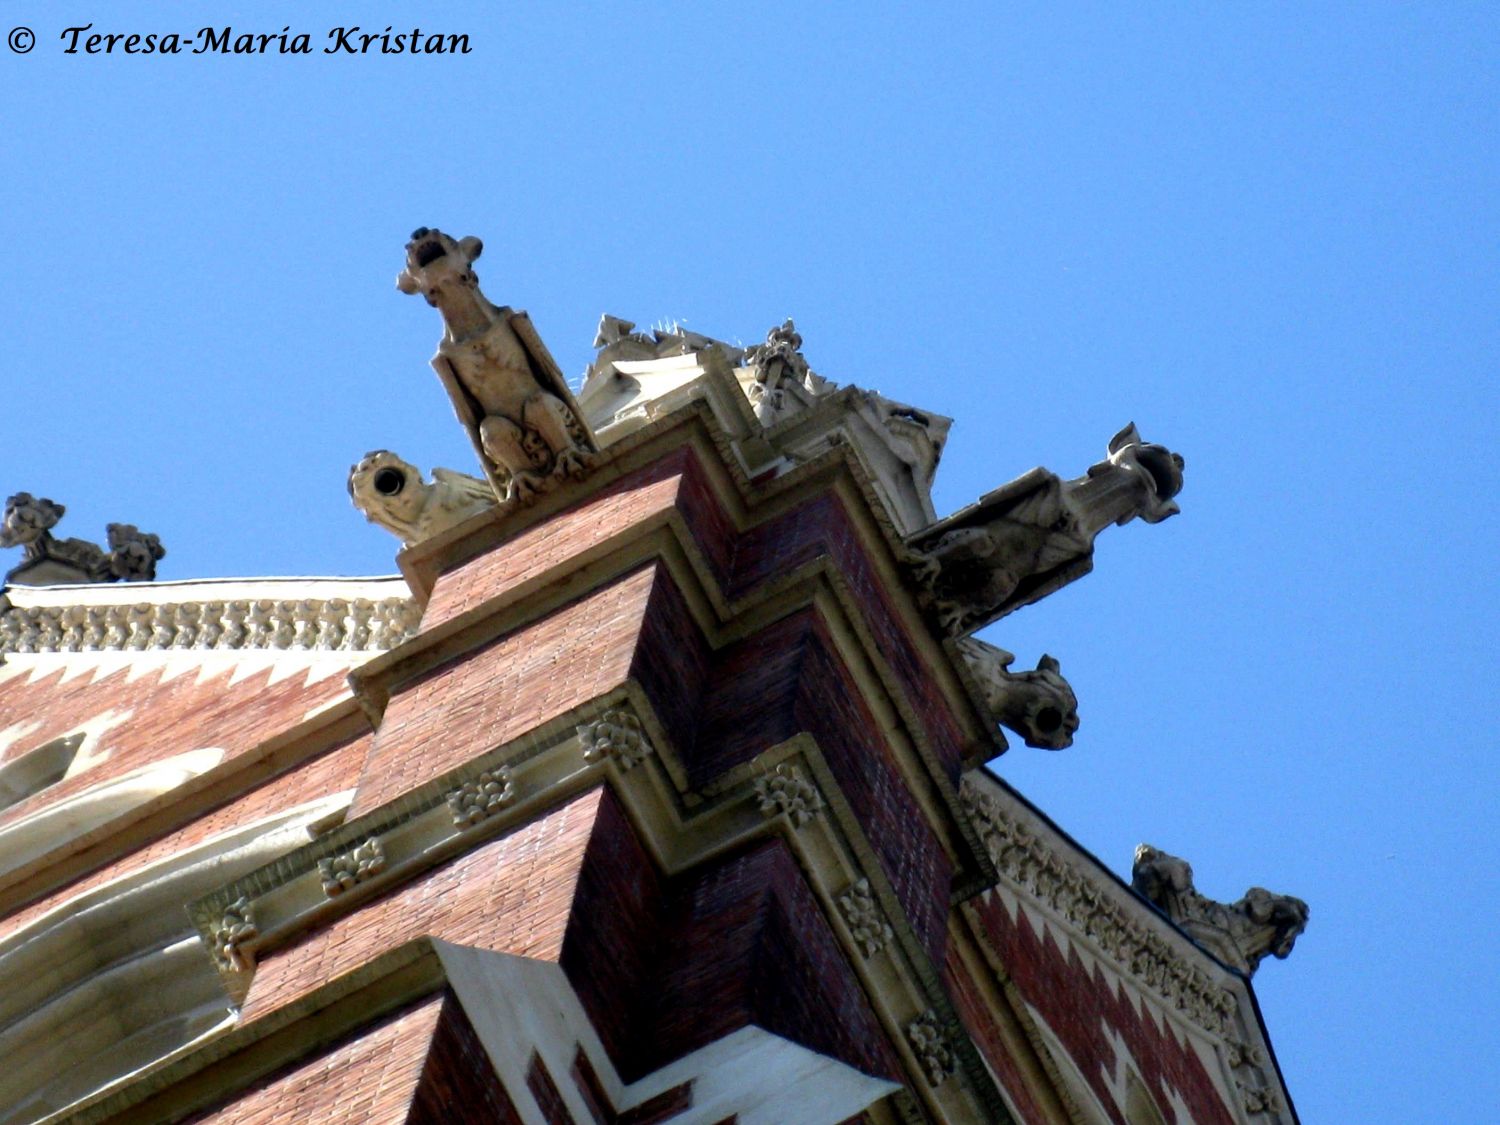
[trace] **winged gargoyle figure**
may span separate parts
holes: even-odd
[[[496,498],[492,487],[485,481],[444,468],[433,468],[431,482],[424,481],[420,470],[389,451],[382,450],[369,453],[349,471],[348,488],[354,504],[370,520],[397,535],[408,546],[431,537],[481,512],[496,507]]]
[[[23,492],[8,497],[0,524],[0,547],[23,547],[23,562],[4,577],[6,582],[30,585],[154,580],[156,564],[166,553],[157,535],[141,532],[134,524],[107,524],[108,550],[83,539],[55,537],[51,532],[66,512],[64,505]]]
[[[482,254],[482,240],[471,236],[457,241],[437,229],[416,229],[407,245],[406,267],[397,279],[398,289],[409,294],[421,293],[444,316],[445,332],[433,362],[501,500],[525,502],[561,475],[581,476],[596,446],[561,373],[525,313],[491,304],[480,291],[472,263]]]

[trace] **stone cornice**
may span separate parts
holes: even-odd
[[[1077,847],[1064,837],[1052,839],[1044,820],[1032,825],[1021,802],[997,780],[975,770],[964,778],[959,797],[997,868],[1002,885],[1021,898],[1036,903],[1095,950],[1095,954],[1170,1013],[1208,1037],[1220,1055],[1228,1089],[1247,1115],[1266,1114],[1267,1122],[1294,1121],[1277,1068],[1268,1061],[1270,1049],[1248,984],[1240,974],[1222,966],[1110,875],[1091,870],[1098,862],[1079,849],[1075,860],[1066,853]],[[981,936],[984,928],[971,916],[971,932]],[[1017,805],[1013,812],[1004,806],[1002,795]]]
[[[335,596],[101,604],[12,605],[0,614],[0,653],[300,650],[331,652],[380,652],[395,646],[415,630],[421,608],[408,597],[344,598]]]
[[[653,860],[666,875],[677,874],[772,833],[787,840],[895,1046],[907,1060],[911,1086],[943,1120],[999,1122],[1009,1120],[997,1088],[959,1022],[938,972],[909,923],[871,845],[810,736],[800,735],[729,771],[698,793],[684,791],[663,760],[664,733],[641,689],[630,683],[349,822],[189,906],[190,913],[236,1004],[248,995],[256,958],[293,944],[302,933],[326,925],[369,900],[534,819],[549,807],[603,783],[619,798]],[[379,865],[331,896],[326,887],[329,862],[362,848],[381,857]],[[454,815],[488,784],[499,797],[483,816]],[[838,902],[863,884],[856,920]],[[935,1065],[950,1057],[950,1070]]]

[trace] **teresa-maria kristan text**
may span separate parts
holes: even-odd
[[[191,32],[96,32],[91,24],[66,28],[60,36],[66,54],[223,54],[227,55],[284,54],[366,55],[371,54],[471,54],[468,35],[424,31],[417,27],[396,32],[391,26],[369,32],[357,25],[331,28],[315,42],[314,33],[291,31],[289,25],[274,33],[242,32],[230,26],[201,28]]]

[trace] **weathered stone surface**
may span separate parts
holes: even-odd
[[[64,505],[23,492],[9,496],[0,525],[0,547],[22,547],[24,561],[5,576],[5,582],[36,586],[77,583],[155,580],[155,564],[166,554],[157,536],[141,532],[132,524],[112,524],[107,525],[108,551],[87,540],[55,537],[51,531],[66,512]]]
[[[1136,849],[1132,875],[1132,886],[1196,941],[1224,963],[1252,975],[1266,955],[1286,958],[1308,922],[1309,909],[1305,901],[1252,886],[1236,903],[1226,904],[1205,897],[1194,888],[1192,869],[1187,862],[1144,843]]]
[[[480,453],[503,501],[525,501],[560,475],[582,475],[595,445],[563,377],[524,313],[490,303],[480,290],[471,264],[482,254],[482,241],[472,236],[456,241],[439,230],[421,227],[407,245],[407,266],[397,279],[398,288],[409,294],[421,293],[443,316],[445,331],[433,364],[453,401],[457,413]]]
[[[1107,458],[1091,467],[1085,476],[1069,481],[1038,467],[909,539],[913,568],[942,627],[952,636],[965,636],[1085,575],[1092,568],[1093,542],[1103,528],[1140,518],[1149,523],[1160,522],[1179,511],[1173,499],[1182,487],[1183,458],[1162,446],[1143,442],[1133,423],[1110,440]]]
[[[431,481],[425,481],[419,469],[388,450],[370,452],[349,470],[348,487],[354,505],[370,520],[396,535],[408,546],[429,538],[496,505],[494,490],[484,481],[446,468],[433,468]]]
[[[1000,724],[1020,735],[1028,746],[1052,750],[1068,748],[1079,725],[1076,697],[1067,680],[1061,675],[1059,661],[1044,653],[1034,671],[1012,673],[1008,670],[1015,657],[1008,652],[970,637],[958,642],[964,658],[978,681],[988,708]]]

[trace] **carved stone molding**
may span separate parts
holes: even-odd
[[[510,767],[500,766],[492,770],[483,771],[474,779],[449,792],[446,798],[455,826],[462,828],[476,824],[498,812],[513,800],[515,789]]]
[[[51,532],[66,512],[64,505],[23,492],[8,497],[0,524],[0,547],[22,547],[24,561],[5,576],[5,582],[36,586],[78,583],[154,580],[156,564],[166,553],[157,536],[142,532],[133,524],[110,523],[106,528],[108,550],[83,539],[55,537]]]
[[[825,807],[823,799],[816,787],[806,780],[795,766],[783,763],[771,772],[756,779],[754,785],[760,811],[768,817],[784,813],[795,827],[801,827]]]
[[[1276,1091],[1267,1087],[1249,1085],[1243,1082],[1237,1082],[1236,1085],[1243,1107],[1248,1114],[1279,1113],[1283,1112],[1283,1106],[1280,1098]]]
[[[1216,1035],[1228,1034],[1237,1005],[1235,997],[1201,970],[1185,963],[1169,942],[1129,916],[1101,884],[1083,874],[1020,821],[1007,815],[997,802],[966,778],[960,792],[960,801],[1001,874],[1008,882],[1051,908],[1107,954],[1114,964],[1199,1026]]]
[[[1306,903],[1298,898],[1274,893],[1252,886],[1241,899],[1228,905],[1208,898],[1195,890],[1191,866],[1185,861],[1143,843],[1136,849],[1131,880],[1135,889],[1194,939],[1222,961],[1251,976],[1268,954],[1280,959],[1287,958],[1307,923],[1310,912]]]
[[[934,1011],[930,1009],[906,1025],[906,1036],[930,1084],[937,1087],[957,1072],[957,1060],[944,1028]]]
[[[381,651],[395,646],[415,631],[422,610],[408,599],[265,600],[94,606],[32,607],[14,606],[0,613],[0,652],[100,651],[294,649],[329,651]]]
[[[246,971],[250,966],[249,956],[241,949],[242,945],[258,935],[250,902],[247,897],[241,896],[225,908],[223,915],[212,929],[211,940],[212,952],[220,967],[228,971]]]
[[[324,893],[332,898],[375,876],[386,867],[386,859],[379,838],[372,836],[353,848],[318,861],[318,870]]]
[[[582,476],[595,451],[595,444],[562,375],[524,314],[491,303],[480,290],[472,265],[484,248],[480,239],[470,236],[457,241],[441,231],[424,227],[415,231],[406,246],[406,266],[397,279],[398,288],[409,294],[421,293],[443,316],[444,332],[434,364],[503,502],[525,502],[563,475]]]
[[[431,482],[425,481],[419,469],[389,451],[372,451],[351,468],[347,484],[354,506],[370,520],[398,536],[408,546],[432,537],[484,511],[497,507],[495,492],[486,481],[444,468],[433,468]]]
[[[1093,542],[1105,527],[1139,518],[1149,523],[1160,522],[1180,510],[1173,499],[1182,488],[1183,458],[1162,446],[1143,442],[1133,423],[1111,438],[1106,459],[1090,467],[1085,476],[1066,481],[1046,469],[1034,469],[909,539],[910,566],[942,628],[951,636],[965,636],[1085,575],[1092,568]]]
[[[578,735],[583,745],[585,759],[590,762],[598,762],[610,758],[616,760],[622,770],[629,770],[645,759],[652,750],[638,718],[628,711],[605,711],[597,720],[577,727]]]
[[[1067,680],[1061,675],[1059,662],[1044,654],[1033,672],[1012,673],[1008,670],[1015,658],[1011,653],[972,638],[962,638],[958,645],[984,696],[986,705],[1001,725],[1019,734],[1028,746],[1052,750],[1064,749],[1070,746],[1079,724],[1076,696]]]
[[[867,879],[859,879],[849,889],[839,896],[836,901],[853,938],[867,958],[881,951],[894,937],[894,932],[874,898]]]

